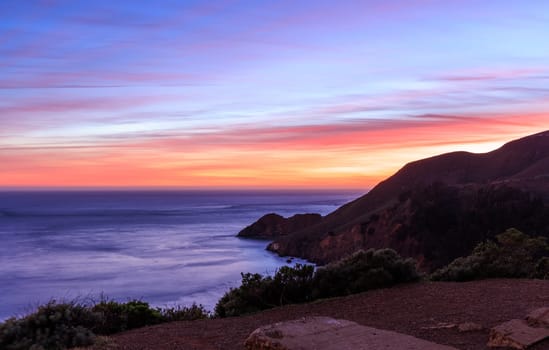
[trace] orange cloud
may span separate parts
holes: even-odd
[[[471,117],[422,116],[408,120],[374,121],[359,121],[329,125],[305,125],[291,127],[232,129],[215,132],[126,143],[122,145],[59,150],[44,148],[35,148],[0,151],[0,163],[10,165],[0,173],[0,186],[165,186],[198,187],[294,187],[369,188],[398,169],[407,162],[440,153],[458,150],[489,151],[512,139],[541,131],[549,125],[549,114],[516,115]]]

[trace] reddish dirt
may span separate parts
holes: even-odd
[[[487,280],[462,283],[438,282],[425,282],[372,291],[347,297],[324,300],[308,304],[286,306],[243,317],[171,323],[129,331],[112,337],[116,349],[146,349],[157,350],[180,349],[243,349],[243,344],[248,335],[255,329],[263,325],[281,321],[296,319],[305,316],[326,316],[351,320],[363,325],[396,331],[439,343],[453,346],[463,350],[476,350],[485,349],[490,327],[514,318],[524,318],[528,312],[536,308],[549,305],[549,281],[533,280]],[[442,322],[449,323],[475,322],[484,326],[485,330],[461,333],[456,329],[427,329]],[[529,349],[538,350],[549,349],[549,339]]]

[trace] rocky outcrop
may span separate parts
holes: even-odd
[[[549,307],[543,307],[533,311],[527,315],[526,320],[530,326],[537,327],[542,327],[549,328]]]
[[[418,259],[426,271],[446,264],[455,258],[467,254],[478,242],[491,238],[508,228],[513,227],[531,234],[549,236],[549,130],[542,133],[511,142],[492,152],[481,154],[454,152],[410,163],[365,195],[341,207],[312,225],[278,235],[267,236],[276,238],[267,248],[281,255],[302,257],[320,264],[331,262],[360,249],[391,247],[404,256]]]
[[[438,344],[396,332],[363,326],[351,321],[324,317],[309,317],[296,320],[277,323],[261,327],[252,332],[245,342],[245,349],[250,350],[336,350],[345,349],[368,350],[401,349],[416,350],[458,350],[452,347]]]
[[[284,218],[283,216],[273,213],[265,215],[255,222],[238,233],[238,236],[243,237],[270,238],[283,236],[312,226],[320,222],[323,217],[319,214],[297,214],[288,218]]]
[[[549,338],[549,328],[542,325],[535,326],[531,325],[525,320],[517,319],[513,319],[497,326],[491,329],[487,346],[490,347],[510,347],[518,349],[525,349],[548,338]]]

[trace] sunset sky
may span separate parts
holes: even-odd
[[[35,1],[1,0],[0,11],[0,187],[50,187],[127,186],[293,188],[369,188],[410,161],[457,149],[484,153],[512,139],[549,129],[549,1],[465,0],[423,1],[120,1]]]

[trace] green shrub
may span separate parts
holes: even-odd
[[[203,306],[194,304],[190,307],[151,308],[148,303],[137,300],[133,300],[123,303],[104,299],[97,303],[89,305],[77,301],[61,303],[53,301],[41,306],[33,313],[20,319],[12,318],[0,324],[0,350],[48,350],[63,349],[78,346],[85,346],[93,344],[96,335],[107,335],[126,330],[159,323],[180,320],[191,320],[209,317],[208,313]]]
[[[267,290],[272,280],[272,277],[264,277],[259,274],[241,273],[242,281],[240,287],[231,289],[223,295],[216,305],[214,311],[216,316],[222,317],[235,316],[243,314],[250,313],[269,308],[273,306],[267,304],[263,297]]]
[[[281,305],[306,302],[311,300],[310,292],[313,285],[314,267],[315,266],[309,265],[296,264],[295,267],[284,266],[280,268],[274,276],[271,289],[273,301],[276,305]]]
[[[44,305],[38,307],[37,311],[27,316],[20,319],[12,318],[0,324],[0,348],[8,350],[26,350],[30,349],[37,350],[64,349],[70,347],[91,345],[94,340],[94,335],[91,329],[98,320],[98,316],[91,311],[89,307],[78,302],[58,303],[54,300]]]
[[[178,306],[168,308],[164,308],[159,310],[162,318],[162,322],[183,321],[187,321],[200,319],[204,319],[210,317],[210,313],[205,309],[203,305],[198,305],[194,303],[190,307]]]
[[[382,249],[378,250],[370,249],[367,251],[359,251],[346,258],[318,269],[315,275],[314,281],[313,298],[318,298],[340,296],[357,293],[372,289],[385,287],[400,283],[414,281],[419,279],[419,275],[416,269],[416,262],[412,259],[404,259],[391,249]]]
[[[386,249],[360,251],[336,263],[320,268],[315,272],[313,266],[297,264],[294,268],[286,266],[279,269],[274,276],[263,276],[259,274],[242,274],[242,283],[240,287],[231,289],[220,299],[215,308],[215,315],[219,317],[235,316],[258,311],[282,305],[305,302],[325,297],[341,296],[410,281],[418,280],[419,276],[416,270],[414,260],[401,258],[394,250]]]
[[[541,237],[533,238],[515,229],[508,229],[503,233],[496,236],[496,242],[488,241],[478,244],[469,256],[458,258],[445,267],[434,272],[429,278],[438,281],[464,281],[489,278],[549,278],[549,260],[548,256],[549,248],[545,238]]]
[[[543,257],[538,260],[538,261],[535,267],[534,273],[533,277],[539,279],[544,279],[549,280],[549,257]]]
[[[230,289],[217,303],[215,309],[215,314],[220,317],[235,316],[250,313],[283,305],[308,301],[310,300],[310,293],[314,271],[314,267],[310,265],[295,264],[295,267],[284,266],[277,270],[273,277],[269,276],[264,277],[260,274],[242,273],[242,282],[240,287]]]
[[[178,306],[167,308],[151,308],[148,303],[138,300],[133,300],[123,303],[104,299],[92,307],[92,311],[100,316],[100,322],[96,323],[93,329],[96,334],[108,335],[122,331],[160,323],[175,321],[201,319],[209,317],[209,314],[202,305],[198,305],[194,304],[190,307]]]
[[[97,333],[106,335],[130,329],[156,324],[162,322],[162,315],[158,309],[153,309],[145,302],[137,300],[132,300],[125,303],[121,303],[114,301],[103,300],[92,307],[92,311],[99,314],[101,321],[94,329]]]

